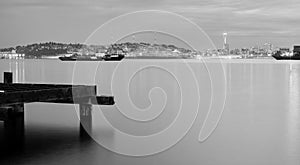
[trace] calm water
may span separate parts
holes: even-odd
[[[39,83],[58,83],[95,84],[100,95],[114,95],[117,104],[113,106],[93,106],[93,135],[97,141],[79,138],[79,123],[76,105],[31,103],[25,105],[25,135],[17,140],[4,138],[3,123],[0,121],[0,141],[1,147],[0,164],[111,164],[136,165],[143,164],[147,165],[158,164],[267,164],[288,164],[293,165],[300,164],[300,62],[295,61],[283,62],[270,60],[224,60],[221,66],[218,60],[199,61],[191,60],[185,62],[178,60],[126,60],[122,62],[84,62],[78,63],[53,60],[0,60],[0,67],[1,74],[5,71],[14,72],[14,82]],[[137,157],[124,156],[110,151],[107,146],[115,146],[129,144],[128,140],[118,137],[117,130],[136,136],[145,136],[154,134],[163,130],[173,124],[173,120],[182,112],[193,112],[195,108],[199,110],[197,117],[185,116],[179,125],[178,132],[182,130],[180,126],[190,122],[193,124],[186,136],[174,146],[163,152],[149,156]],[[204,133],[208,134],[221,111],[224,110],[222,117],[215,131],[203,142],[198,141],[199,133],[203,125],[207,128]],[[204,118],[211,108],[211,116],[205,125]],[[98,144],[97,138],[104,139],[103,143],[107,144],[106,148]],[[113,128],[108,126],[103,119],[104,115]],[[139,146],[128,146],[137,151]],[[172,137],[158,139],[164,142]],[[4,80],[0,75],[0,81]],[[131,114],[132,110],[136,112]]]

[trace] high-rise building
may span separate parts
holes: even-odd
[[[226,44],[227,42],[227,33],[225,31],[223,34],[223,43]]]
[[[266,54],[271,53],[272,53],[273,49],[273,45],[270,43],[265,43],[264,45],[264,49],[265,53],[268,53]]]
[[[229,44],[227,42],[227,35],[228,35],[225,31],[223,34],[223,50],[225,55],[228,55],[229,53]]]

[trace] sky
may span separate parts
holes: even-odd
[[[161,10],[175,13],[183,16],[195,23],[208,35],[217,47],[222,47],[222,33],[228,32],[228,41],[231,48],[249,47],[263,44],[268,42],[280,47],[291,47],[295,44],[300,44],[300,0],[195,0],[84,0],[0,0],[0,47],[8,47],[33,43],[50,41],[70,43],[83,43],[93,31],[106,22],[120,15],[132,12],[144,10]],[[187,30],[186,33],[192,33]],[[124,23],[129,26],[133,25]]]

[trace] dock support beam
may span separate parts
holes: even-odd
[[[20,138],[23,137],[24,133],[24,103],[16,103],[18,104],[0,105],[0,120],[2,120],[4,121],[4,125],[6,136],[7,134],[9,138],[12,137],[16,137]],[[13,76],[12,72],[4,72],[4,84],[12,84],[13,82]]]
[[[90,135],[88,135],[92,133],[92,105],[90,104],[79,104],[80,118],[80,136],[83,137],[90,137]]]
[[[5,137],[10,144],[10,145],[14,146],[17,145],[21,145],[23,144],[24,136],[24,128],[25,130],[24,123],[24,104],[14,104],[16,105],[12,105],[2,106],[0,108],[0,119],[4,121],[4,129]]]

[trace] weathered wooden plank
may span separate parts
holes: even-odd
[[[56,103],[73,104],[84,104],[101,105],[113,105],[115,104],[113,96],[92,96],[94,97],[90,97],[74,98],[76,99],[71,98],[59,99],[57,100],[45,101],[43,102],[52,103]]]
[[[95,88],[96,91],[96,86],[94,85],[76,85],[58,84],[37,84],[19,83],[8,84],[4,83],[0,83],[0,90],[4,90],[6,93],[11,92],[25,91],[30,90],[42,90],[46,89],[63,88],[77,88],[81,87],[85,88],[86,87],[90,87]]]
[[[12,91],[8,92],[0,93],[0,104],[13,104],[20,103],[41,102],[64,103],[77,104],[86,103],[104,105],[114,105],[114,98],[111,96],[96,96],[96,86],[70,86],[63,85],[63,87],[59,87],[59,85],[56,85],[56,88],[50,88],[34,90],[26,89],[28,90],[16,91],[12,92]],[[33,86],[37,87],[38,85],[25,84],[25,86]],[[6,90],[2,88],[0,83],[0,85],[0,90]],[[14,86],[16,84],[10,84],[10,86]],[[22,84],[18,84],[19,87]]]
[[[95,85],[79,85],[57,84],[39,84],[17,83],[12,83],[12,73],[8,72],[4,72],[4,79],[5,83],[0,83],[0,106],[14,104],[19,104],[35,102],[63,103],[78,104],[91,104],[110,105],[114,105],[114,98],[111,96],[97,96],[97,89]]]
[[[4,90],[4,92],[0,94],[0,104],[7,104],[23,102],[23,103],[36,102],[44,102],[67,99],[74,98],[78,98],[96,96],[96,86],[74,86],[62,87],[56,86],[56,88],[50,88],[44,89],[42,88],[37,90],[37,89],[33,90],[27,89],[28,90],[14,91],[6,92],[5,89],[1,88],[1,83],[0,86],[0,90]],[[12,88],[15,84],[11,84]]]

